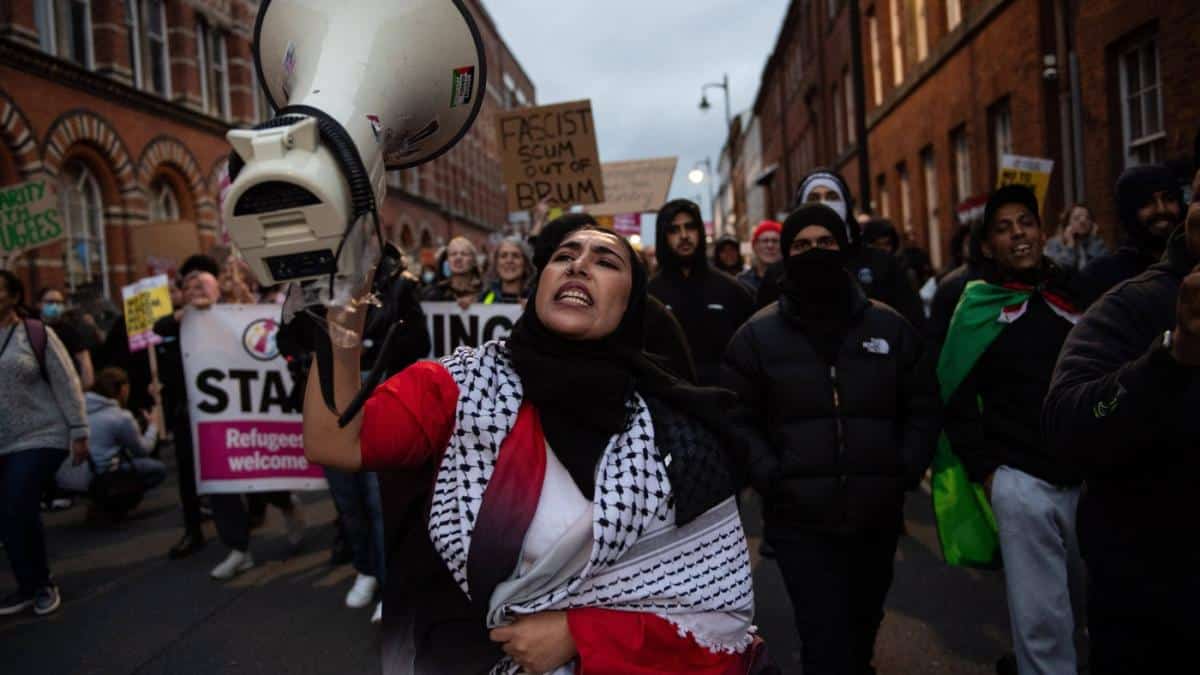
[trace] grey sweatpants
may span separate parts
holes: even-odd
[[[1075,675],[1077,668],[1075,641],[1076,617],[1084,618],[1084,567],[1076,536],[1076,510],[1080,493],[1079,488],[1060,488],[1011,467],[1001,466],[993,477],[991,501],[997,522],[1006,578],[1006,586],[1014,646],[1020,675]]]

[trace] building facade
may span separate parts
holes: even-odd
[[[43,177],[57,184],[59,205],[67,235],[66,241],[27,251],[8,263],[33,289],[49,285],[116,299],[122,285],[170,266],[188,252],[208,251],[218,239],[217,196],[230,149],[224,137],[229,129],[263,122],[273,114],[259,89],[250,47],[258,0],[8,0],[0,5],[0,186]],[[481,244],[507,223],[493,118],[497,110],[534,102],[534,89],[482,6],[472,0],[469,4],[484,37],[489,72],[486,105],[472,130],[451,152],[423,167],[391,175],[381,219],[388,237],[410,252],[432,256],[432,249],[459,233]]]
[[[754,110],[761,129],[762,184],[768,213],[786,210],[800,176],[817,165],[831,165],[840,169],[859,199],[858,210],[887,216],[915,243],[928,248],[936,266],[945,267],[951,260],[949,245],[956,229],[981,215],[980,205],[997,183],[1001,155],[1012,154],[1050,159],[1056,163],[1043,212],[1048,232],[1057,228],[1058,215],[1068,203],[1087,203],[1106,238],[1115,243],[1120,238],[1112,187],[1124,167],[1158,160],[1177,166],[1181,180],[1187,180],[1200,118],[1200,91],[1188,85],[1189,65],[1200,58],[1200,4],[1161,0],[793,0],[764,73]]]

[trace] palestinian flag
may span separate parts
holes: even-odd
[[[1050,291],[1019,284],[996,285],[977,280],[968,284],[956,309],[940,356],[937,370],[943,403],[948,402],[985,352],[1006,327],[1024,316],[1034,292],[1039,293],[1054,312],[1074,324],[1082,316],[1067,299]],[[962,463],[954,453],[947,437],[942,433],[932,465],[932,495],[940,543],[945,561],[958,566],[995,568],[999,565],[999,546],[996,522],[982,485],[970,481]]]

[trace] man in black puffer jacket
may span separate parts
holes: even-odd
[[[787,267],[782,297],[739,329],[726,352],[721,383],[739,394],[742,403],[731,417],[748,439],[750,477],[763,498],[767,538],[773,547],[796,610],[796,624],[802,640],[804,672],[853,675],[868,673],[886,594],[891,584],[905,491],[915,488],[932,458],[940,422],[940,405],[933,368],[915,328],[892,308],[867,299],[859,283],[845,270],[846,224],[832,209],[816,204],[801,207],[785,221],[781,241]]]
[[[699,208],[694,202],[682,199],[669,202],[659,211],[657,219],[657,256],[661,270],[648,284],[647,293],[665,304],[682,326],[694,359],[699,384],[707,386],[716,385],[719,379],[721,357],[733,334],[753,314],[753,299],[743,285],[731,276],[711,267],[706,257],[706,236]]]
[[[1171,237],[1164,261],[1111,291],[1089,310],[1065,342],[1043,411],[1043,427],[1057,456],[1081,470],[1087,483],[1079,507],[1079,540],[1089,574],[1088,614],[1094,674],[1179,672],[1193,657],[1192,641],[1197,626],[1196,607],[1200,600],[1200,549],[1195,542],[1196,496],[1200,489],[1200,425],[1195,420],[1200,408],[1200,234],[1200,198],[1194,196],[1184,225]],[[1193,193],[1200,192],[1200,172],[1193,183]]]

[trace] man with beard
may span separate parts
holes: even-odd
[[[1139,275],[1162,257],[1169,235],[1182,220],[1184,208],[1179,180],[1167,166],[1160,164],[1130,167],[1119,176],[1116,187],[1116,199],[1119,217],[1127,236],[1125,243],[1114,253],[1098,258],[1084,268],[1083,275],[1087,282],[1088,305],[1121,282]]]
[[[775,221],[763,220],[752,233],[751,244],[754,256],[751,266],[736,277],[753,294],[757,294],[768,268],[782,260],[782,255],[779,245],[782,225]]]
[[[1070,272],[1059,268],[1043,255],[1044,240],[1035,194],[1025,186],[1012,185],[998,189],[989,200],[974,243],[983,278],[969,283],[955,312],[940,357],[938,371],[943,400],[947,401],[945,430],[949,443],[938,450],[933,487],[943,553],[949,563],[965,564],[956,558],[958,530],[948,518],[943,497],[946,478],[962,466],[971,483],[982,486],[994,515],[1003,562],[1016,659],[1020,673],[1076,673],[1075,633],[1082,599],[1083,569],[1075,534],[1075,516],[1082,478],[1076,468],[1054,456],[1041,438],[1040,414],[1059,351],[1079,315],[1074,300],[1078,293]],[[974,500],[973,487],[960,497]]]
[[[1163,261],[1108,293],[1089,310],[1064,345],[1043,411],[1043,427],[1058,457],[1081,469],[1087,485],[1079,507],[1079,540],[1088,571],[1088,622],[1091,639],[1091,672],[1097,675],[1179,672],[1192,657],[1192,639],[1197,623],[1195,609],[1200,599],[1200,551],[1193,542],[1195,496],[1200,483],[1200,427],[1194,420],[1200,405],[1200,266],[1200,176],[1197,172],[1185,225],[1171,236]]]
[[[658,212],[656,248],[661,271],[647,285],[648,294],[658,299],[672,312],[682,326],[694,359],[699,384],[709,386],[718,383],[721,357],[732,335],[753,314],[753,299],[742,285],[728,274],[710,267],[705,255],[706,237],[699,206],[687,199],[670,201]]]
[[[902,520],[904,491],[916,488],[931,458],[940,424],[940,405],[931,361],[916,330],[892,308],[868,299],[859,284],[845,269],[845,252],[849,245],[845,221],[829,208],[806,204],[788,217],[781,231],[786,271],[780,300],[754,316],[732,339],[722,367],[722,384],[739,394],[741,405],[729,417],[749,443],[749,476],[764,500],[765,537],[773,547],[795,610],[795,620],[803,645],[803,672],[839,675],[863,675],[874,672],[870,665],[889,587]]]

